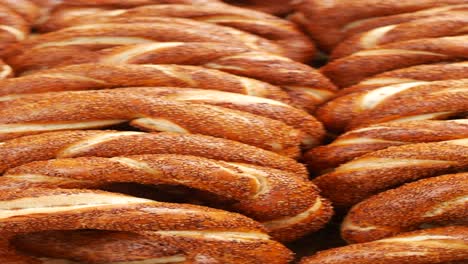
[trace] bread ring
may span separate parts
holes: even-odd
[[[22,137],[6,141],[0,144],[0,175],[7,169],[34,161],[47,160],[57,158],[69,158],[90,156],[99,157],[111,157],[128,155],[151,154],[176,154],[197,156],[229,162],[243,163],[278,169],[294,173],[307,179],[308,173],[304,166],[292,159],[255,147],[224,139],[192,134],[180,134],[163,132],[157,133],[106,131],[91,130],[85,131],[79,130],[77,131],[60,131]]]
[[[301,132],[286,125],[282,122],[235,110],[215,106],[162,100],[146,95],[139,95],[131,92],[112,92],[113,90],[100,91],[62,92],[59,97],[51,93],[49,101],[46,94],[41,95],[41,100],[34,103],[25,100],[22,104],[20,99],[0,110],[0,137],[2,141],[21,136],[59,130],[69,130],[97,128],[128,122],[133,126],[151,131],[165,131],[181,133],[195,133],[230,139],[270,150],[287,155],[294,156],[298,155],[298,146],[302,139]]]
[[[298,13],[296,15],[296,20],[303,24],[318,43],[320,47],[326,51],[331,51],[334,46],[341,42],[346,33],[346,29],[364,22],[369,18],[384,17],[399,14],[408,13],[436,7],[445,7],[450,5],[467,4],[467,0],[418,0],[414,1],[378,0],[355,0],[341,1],[325,2],[321,0],[302,0],[297,3],[296,9]]]
[[[383,27],[379,27],[363,33],[352,36],[341,43],[334,49],[331,55],[331,59],[335,59],[347,56],[360,51],[374,48],[377,46],[403,41],[417,39],[461,35],[468,33],[468,11],[466,12],[459,12],[452,14],[447,14],[443,16],[438,16],[422,19],[400,24],[390,25]]]
[[[137,183],[151,185],[167,184],[172,185],[180,185],[207,191],[225,199],[234,201],[232,208],[260,221],[268,222],[267,228],[270,234],[277,239],[284,241],[290,241],[322,227],[329,220],[332,213],[330,204],[318,195],[316,187],[307,180],[294,174],[269,168],[237,163],[231,163],[190,156],[176,155],[142,155],[108,158],[89,157],[32,162],[9,170],[0,179],[0,185],[4,188],[100,188],[111,183]]]
[[[310,168],[318,172],[328,170],[365,154],[392,146],[396,146],[415,143],[433,142],[464,138],[468,137],[468,119],[458,119],[460,120],[436,121],[427,120],[390,123],[384,123],[367,127],[362,129],[352,130],[338,137],[331,144],[315,148],[306,153],[304,157]]]
[[[104,91],[109,94],[123,93],[124,95],[133,93],[139,96],[164,100],[206,104],[224,107],[246,112],[280,121],[286,124],[298,129],[303,132],[302,146],[307,149],[319,145],[325,136],[325,132],[322,124],[309,114],[301,110],[284,103],[273,100],[256,97],[217,91],[185,88],[167,87],[131,87]],[[26,101],[32,103],[37,102],[43,99],[51,100],[55,97],[59,98],[63,96],[69,96],[68,92],[49,93],[25,95],[18,97],[13,97],[20,99],[23,105]],[[12,100],[0,102],[0,107],[14,106],[18,100]]]
[[[351,245],[339,248],[323,251],[311,257],[305,257],[299,264],[373,264],[377,263],[394,264],[426,264],[461,263],[465,262],[468,257],[468,227],[459,226],[451,227],[437,228],[405,233],[398,236],[366,243]]]
[[[2,5],[0,0],[0,57],[2,57],[12,45],[17,43],[23,40],[28,36],[30,28],[29,24],[18,14],[13,11],[7,7]]]
[[[383,87],[368,91],[352,93],[337,98],[320,107],[316,113],[317,117],[330,129],[336,131],[348,130],[375,124],[386,122],[396,122],[416,120],[437,119],[443,119],[461,114],[468,111],[468,90],[465,88],[468,83],[468,79],[461,79],[459,80],[453,80],[429,82],[420,81],[397,84]],[[414,98],[419,98],[415,102]]]
[[[27,40],[18,45],[15,50],[8,54],[9,57],[14,56],[35,47],[42,47],[65,46],[71,45],[76,46],[81,46],[95,50],[117,46],[142,43],[167,42],[205,42],[230,43],[242,47],[247,47],[256,50],[266,51],[281,55],[285,55],[285,50],[275,43],[261,37],[228,27],[221,26],[187,19],[175,18],[142,17],[131,21],[124,20],[119,23],[110,23],[92,24],[76,26],[45,34],[39,35],[38,37]]]
[[[5,101],[17,94],[24,94],[78,90],[96,90],[109,88],[135,86],[162,86],[187,87],[217,90],[236,93],[268,98],[288,103],[290,102],[288,95],[278,87],[253,79],[245,78],[215,70],[192,66],[164,65],[134,65],[85,64],[67,66],[38,72],[31,75],[5,80],[0,83],[0,101]]]
[[[18,73],[35,70],[65,65],[94,62],[113,64],[168,64],[197,65],[259,80],[281,87],[289,94],[294,104],[302,107],[311,112],[315,111],[316,106],[330,99],[334,94],[336,87],[326,78],[310,66],[282,57],[266,53],[254,51],[234,45],[222,43],[178,43],[163,43],[130,45],[99,51],[91,51],[75,47],[62,47],[36,48],[14,58],[10,58],[9,63]]]
[[[314,45],[308,37],[292,22],[267,14],[223,4],[191,5],[183,5],[171,4],[169,5],[155,5],[143,6],[125,10],[126,9],[91,8],[65,8],[59,9],[51,15],[51,18],[40,27],[44,31],[55,31],[66,27],[90,24],[131,22],[144,18],[157,18],[161,17],[176,18],[184,18],[233,28],[256,35],[269,40],[279,45],[287,52],[287,56],[295,60],[303,62],[308,62],[313,58],[315,51]],[[90,10],[89,14],[83,14],[83,10]]]
[[[321,69],[321,72],[331,79],[336,84],[341,87],[345,87],[353,85],[369,77],[388,71],[418,65],[439,62],[447,62],[461,60],[468,58],[468,49],[465,47],[468,40],[468,35],[461,36],[434,38],[429,38],[404,41],[378,46],[374,48],[358,52],[346,57],[341,58],[333,61]]]
[[[37,259],[20,254],[12,249],[8,240],[14,235],[53,230],[70,230],[93,229],[98,230],[131,232],[142,236],[147,240],[153,241],[163,245],[155,248],[152,259],[156,258],[169,258],[184,262],[196,262],[197,258],[203,257],[224,263],[274,263],[283,264],[288,262],[291,257],[291,252],[278,243],[270,240],[258,223],[240,215],[198,206],[161,203],[149,200],[104,192],[83,190],[39,189],[28,189],[26,190],[3,190],[0,196],[0,206],[2,210],[0,216],[0,228],[2,232],[0,258],[4,261],[18,261],[14,263],[33,263]],[[139,259],[140,252],[136,251],[127,259],[135,261]],[[163,252],[165,248],[169,251],[169,256]],[[79,260],[88,263],[88,258]],[[179,254],[171,255],[175,249]]]
[[[335,95],[338,97],[346,95],[350,93],[372,90],[380,87],[412,82],[423,81],[453,80],[460,79],[464,79],[468,78],[468,62],[464,61],[463,62],[422,65],[386,72],[365,80],[353,86],[341,90]]]
[[[366,242],[393,236],[403,232],[414,230],[423,225],[432,225],[436,224],[449,225],[457,224],[464,225],[468,224],[468,212],[467,208],[468,190],[468,173],[462,173],[458,174],[446,175],[417,181],[392,190],[381,193],[366,200],[354,206],[348,214],[344,221],[341,229],[343,238],[352,243],[359,243]]]
[[[343,207],[351,206],[371,196],[380,192],[399,185],[419,179],[467,170],[468,168],[468,138],[432,143],[422,143],[391,147],[364,155],[340,166],[333,171],[317,178],[313,181],[322,191],[323,195],[331,200],[335,205]]]

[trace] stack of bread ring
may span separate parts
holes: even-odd
[[[467,263],[468,259],[468,37],[468,0],[419,0],[415,1],[373,0],[220,1],[215,0],[0,0],[0,199],[0,263],[15,264],[286,264],[290,263],[313,264],[407,264]],[[341,239],[330,248],[320,241],[307,244],[316,237],[333,241],[339,225]],[[314,68],[316,58],[328,57],[328,63],[319,69]]]

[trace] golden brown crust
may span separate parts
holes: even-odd
[[[161,133],[127,132],[90,130],[88,131],[64,131],[44,133],[36,135],[22,137],[3,142],[0,146],[0,165],[0,172],[3,173],[6,169],[11,168],[34,161],[45,160],[56,158],[69,158],[90,156],[101,157],[111,157],[128,155],[151,154],[173,154],[190,155],[231,162],[245,163],[292,172],[307,179],[307,171],[302,164],[281,155],[237,142],[224,139],[192,134]]]
[[[362,129],[352,130],[338,137],[331,144],[314,148],[305,154],[304,158],[311,169],[317,172],[329,170],[353,159],[368,153],[393,146],[406,145],[404,144],[431,142],[441,141],[464,138],[468,137],[468,121],[465,119],[458,120],[438,121],[430,120],[412,121],[397,123],[384,123],[367,127]]]
[[[441,16],[437,16],[413,21],[400,24],[388,25],[384,27],[378,27],[366,32],[354,35],[339,44],[333,51],[330,58],[335,59],[348,56],[359,51],[373,48],[377,46],[393,43],[401,41],[438,37],[462,35],[468,33],[468,12],[456,12],[452,14],[450,13]]]
[[[56,130],[70,130],[96,128],[128,122],[133,126],[150,131],[165,131],[183,133],[195,133],[230,139],[288,155],[294,156],[298,155],[298,145],[302,139],[301,132],[286,125],[282,122],[240,111],[214,106],[163,100],[146,95],[139,95],[131,92],[113,92],[116,90],[103,90],[99,91],[89,91],[54,93],[50,93],[48,100],[46,94],[40,95],[41,99],[33,104],[26,99],[23,103],[19,99],[0,110],[1,139],[5,140],[21,136]]]
[[[83,63],[96,62],[114,64],[164,64],[197,65],[259,80],[281,87],[289,94],[294,104],[312,112],[320,104],[332,97],[336,88],[331,82],[316,70],[309,66],[286,58],[267,53],[253,51],[247,48],[225,43],[179,43],[173,43],[129,45],[100,51],[92,51],[77,47],[52,47],[38,48],[27,51],[23,54],[14,58],[10,58],[9,62],[18,73],[66,65]]]
[[[80,90],[95,90],[130,86],[135,87],[156,86],[179,87],[187,87],[217,90],[268,98],[288,103],[290,102],[288,95],[278,87],[259,81],[201,67],[193,66],[165,65],[124,65],[96,64],[92,63],[66,66],[34,73],[34,74],[6,80],[0,83],[0,96],[12,96],[16,94],[23,94]]]
[[[398,14],[409,13],[425,9],[450,5],[463,4],[467,4],[467,0],[418,0],[412,1],[382,0],[359,0],[326,2],[319,0],[303,0],[297,2],[296,10],[298,11],[296,17],[309,31],[322,49],[329,51],[342,40],[347,28],[355,23],[368,18],[379,17],[383,17]]]
[[[452,225],[457,224],[462,225],[467,224],[468,218],[467,202],[468,196],[468,173],[462,173],[458,174],[446,175],[427,179],[420,180],[389,191],[384,192],[370,198],[356,205],[351,209],[343,223],[341,230],[343,238],[352,243],[360,243],[372,241],[396,235],[400,233],[413,230],[426,224],[431,225]]]
[[[135,94],[140,96],[162,100],[186,102],[213,105],[242,111],[280,121],[297,129],[303,132],[302,146],[306,149],[319,145],[322,141],[325,135],[324,129],[321,123],[308,113],[284,103],[278,101],[250,96],[224,92],[186,88],[168,87],[133,87],[129,88],[121,88],[113,90],[112,93]],[[45,93],[39,94],[22,95],[6,101],[0,102],[0,107],[7,107],[10,105],[15,105],[17,100],[20,99],[22,103],[39,101],[43,98],[50,100],[54,97],[60,97],[64,95],[63,93]]]
[[[310,39],[292,22],[267,14],[223,4],[193,5],[185,5],[172,4],[168,5],[157,5],[143,6],[131,9],[125,10],[90,8],[64,8],[56,10],[51,16],[51,18],[42,25],[41,29],[45,31],[54,31],[65,27],[90,24],[107,23],[118,23],[124,21],[132,22],[136,19],[143,18],[159,17],[178,18],[185,18],[203,22],[211,23],[233,28],[253,34],[272,41],[283,47],[288,57],[304,62],[308,62],[314,56],[314,46]]]
[[[304,258],[300,263],[303,264],[432,264],[455,263],[462,263],[468,259],[468,228],[461,226],[452,227],[436,228],[406,233],[392,238],[366,243],[351,245],[344,247],[323,251],[311,257]]]
[[[347,207],[351,206],[375,194],[393,187],[409,182],[420,179],[461,171],[468,169],[468,149],[467,138],[462,139],[432,143],[422,143],[391,147],[370,153],[353,160],[338,167],[333,171],[318,177],[313,181],[321,190],[324,196],[330,199],[336,206]]]
[[[39,17],[39,13],[40,13],[39,9],[33,2],[26,0],[0,0],[0,6],[3,6],[8,8],[20,15],[30,24],[34,23]]]
[[[468,111],[468,94],[466,88],[468,79],[462,79],[458,80],[451,80],[430,82],[418,81],[386,86],[367,91],[351,93],[337,98],[320,107],[316,113],[317,118],[324,123],[327,128],[336,131],[348,130],[380,123],[387,122],[434,119],[443,119],[460,114]]]
[[[418,65],[439,62],[448,62],[466,59],[468,56],[468,50],[466,46],[468,38],[467,34],[462,36],[433,38],[429,38],[397,42],[380,46],[353,54],[333,61],[321,69],[321,72],[331,79],[334,83],[341,87],[347,87],[355,84],[369,77],[388,71]]]
[[[267,51],[276,54],[284,55],[285,51],[282,47],[271,41],[249,33],[232,28],[181,18],[138,17],[134,19],[124,19],[115,23],[103,23],[83,25],[66,28],[61,30],[41,35],[18,44],[9,54],[9,56],[14,56],[35,47],[65,46],[69,45],[80,46],[95,50],[117,46],[140,43],[169,42],[205,42],[230,43],[242,47],[247,47],[256,50]]]
[[[6,51],[10,48],[15,44],[25,39],[29,33],[30,27],[29,23],[25,19],[15,12],[6,6],[2,5],[2,3],[0,0],[0,57],[4,56]]]
[[[381,87],[396,84],[406,83],[418,81],[430,81],[449,80],[464,79],[468,78],[468,63],[464,60],[464,62],[431,64],[427,65],[420,65],[387,72],[375,76],[367,79],[353,86],[340,90],[335,96],[338,97],[346,95],[350,93],[372,90]]]
[[[210,192],[222,198],[234,201],[231,208],[260,221],[269,222],[279,222],[267,226],[269,233],[277,239],[290,241],[321,228],[331,217],[331,208],[328,202],[321,203],[317,188],[307,180],[294,174],[269,168],[237,163],[231,163],[192,156],[176,155],[141,155],[139,156],[125,156],[110,158],[87,157],[70,159],[61,159],[29,163],[9,170],[0,179],[2,188],[101,188],[112,183],[136,183],[150,185],[158,185],[163,184],[184,186]],[[295,217],[305,213],[314,214],[318,212],[329,214],[316,217],[302,219]],[[302,229],[297,229],[295,225],[299,225]]]
[[[2,232],[2,260],[7,261],[23,256],[9,248],[8,238],[15,234],[23,234],[52,230],[73,230],[88,229],[129,232],[138,234],[161,245],[166,245],[170,251],[177,250],[183,262],[194,263],[199,255],[225,263],[230,263],[235,259],[237,263],[274,263],[283,264],[288,262],[291,256],[289,250],[278,243],[271,240],[266,236],[258,223],[240,215],[198,206],[161,203],[143,199],[97,191],[52,189],[28,189],[20,191],[4,190],[0,195],[1,204],[4,208],[0,220],[0,225]],[[138,260],[139,253],[136,249],[129,257],[133,260]],[[23,204],[23,200],[28,200],[32,203]],[[18,214],[23,217],[10,217]],[[161,250],[161,246],[154,249]],[[156,256],[165,254],[161,252]],[[33,257],[28,260],[33,261]]]

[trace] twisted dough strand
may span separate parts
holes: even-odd
[[[449,173],[464,171],[468,169],[468,138],[431,143],[422,143],[391,147],[370,153],[353,160],[340,166],[333,171],[317,178],[313,181],[322,191],[323,195],[331,200],[335,205],[346,207],[351,206],[373,195],[392,187],[416,180]]]
[[[447,225],[460,224],[467,224],[468,220],[468,173],[462,173],[458,174],[446,175],[427,179],[420,180],[395,189],[384,192],[370,198],[354,206],[348,214],[342,225],[342,235],[349,243],[361,243],[389,237],[397,234],[415,229],[426,224],[432,225],[437,224]]]
[[[413,82],[424,81],[432,81],[449,80],[464,79],[468,79],[468,63],[465,61],[462,62],[420,65],[387,72],[375,76],[367,79],[353,86],[341,90],[335,95],[338,97],[346,95],[350,93],[373,90],[380,87]]]
[[[129,45],[98,51],[91,51],[76,47],[55,47],[37,48],[27,51],[23,54],[7,61],[18,73],[35,70],[73,64],[96,62],[111,64],[168,64],[199,65],[207,68],[219,70],[241,76],[249,77],[279,86],[288,92],[294,104],[302,107],[311,112],[320,104],[332,97],[336,88],[330,81],[310,66],[282,57],[271,54],[256,51],[230,44],[222,43],[164,43]]]
[[[15,190],[3,190],[0,196],[0,228],[2,232],[0,255],[3,261],[18,260],[14,263],[38,263],[32,258],[20,254],[11,250],[8,239],[13,235],[53,230],[70,230],[93,229],[97,230],[130,232],[142,236],[144,240],[151,241],[157,245],[152,251],[153,262],[165,257],[178,257],[179,262],[196,262],[200,255],[224,263],[287,263],[290,258],[290,252],[280,244],[269,239],[259,224],[243,216],[218,210],[198,206],[161,203],[139,198],[97,191],[52,189],[28,189],[19,191]],[[123,260],[141,260],[139,253],[134,251]],[[79,259],[87,263],[90,259]],[[170,255],[177,251],[177,255]]]
[[[58,96],[50,95],[50,100],[46,99],[47,95],[41,95],[41,100],[33,103],[26,100],[21,104],[21,99],[17,100],[12,104],[0,110],[0,139],[5,140],[21,136],[56,130],[70,130],[96,128],[128,122],[133,126],[152,131],[167,131],[181,133],[195,133],[230,139],[293,156],[297,155],[299,143],[302,139],[301,133],[279,121],[273,120],[248,113],[215,106],[162,100],[146,95],[139,95],[131,92],[112,92],[113,90],[101,91],[64,92]]]
[[[163,87],[134,87],[132,88],[123,88],[104,91],[109,94],[119,94],[117,93],[130,94],[134,93],[139,96],[164,100],[207,104],[224,107],[246,112],[280,121],[302,131],[304,135],[302,142],[304,147],[307,148],[320,144],[324,136],[325,132],[322,125],[314,117],[303,111],[286,104],[273,100],[231,93],[216,91],[185,88]],[[26,95],[18,97],[23,105],[28,102],[37,102],[43,99],[52,100],[56,97],[58,98],[69,95],[68,91],[61,93],[50,93]],[[15,105],[17,100],[10,100],[0,103],[0,107],[7,107],[10,105]]]
[[[155,5],[143,6],[131,9],[121,9],[121,10],[102,8],[62,8],[53,13],[50,19],[43,24],[41,29],[45,31],[53,31],[72,26],[103,23],[116,23],[138,21],[143,18],[157,18],[161,17],[178,18],[186,18],[198,21],[216,24],[233,28],[256,35],[274,42],[283,48],[289,57],[302,62],[308,62],[314,56],[314,45],[306,35],[300,31],[298,27],[292,22],[273,16],[267,14],[223,4],[191,5],[185,5],[171,4],[169,5]]]
[[[459,226],[457,227],[451,227],[437,228],[424,230],[402,234],[394,237],[366,243],[351,245],[344,247],[323,251],[311,257],[304,258],[300,263],[303,264],[412,264],[430,264],[453,263],[463,263],[468,257],[468,227]]]
[[[142,155],[138,156],[125,156],[110,158],[87,157],[70,159],[61,159],[29,163],[9,170],[0,178],[1,188],[90,188],[94,189],[101,188],[110,183],[137,183],[149,185],[167,184],[172,185],[181,185],[210,192],[226,199],[233,200],[232,208],[258,220],[268,222],[267,228],[271,235],[277,239],[284,241],[290,241],[320,228],[329,220],[331,213],[331,208],[328,202],[319,197],[316,187],[307,180],[294,174],[269,168],[237,163],[231,163],[190,156],[176,155]]]
[[[144,154],[173,154],[190,155],[231,162],[236,162],[274,168],[294,173],[306,179],[308,174],[304,166],[292,159],[255,147],[224,139],[192,134],[180,134],[163,132],[159,133],[129,132],[88,130],[90,131],[80,130],[76,131],[60,131],[22,137],[6,141],[0,144],[0,174],[7,169],[34,161],[47,160],[57,158],[68,158],[92,156],[99,157],[109,157]]]
[[[341,42],[346,35],[347,29],[364,22],[365,24],[366,19],[378,17],[384,17],[398,14],[409,13],[426,9],[438,7],[444,7],[450,5],[467,4],[467,0],[417,0],[413,1],[379,0],[355,0],[341,1],[325,2],[321,0],[303,0],[298,3],[296,9],[298,12],[296,15],[296,21],[302,23],[314,37],[322,49],[330,52],[334,46]]]
[[[329,102],[317,110],[317,116],[329,129],[337,131],[347,130],[385,122],[396,122],[416,120],[443,119],[465,113],[468,109],[468,91],[466,88],[468,82],[467,78],[458,80],[453,80],[429,82],[411,82],[385,86],[368,91],[351,93],[337,98]],[[419,98],[415,102],[414,98]]]
[[[28,36],[30,29],[29,23],[24,20],[24,18],[6,6],[2,5],[2,3],[0,0],[0,57],[2,57],[7,49],[20,41],[24,40]]]
[[[13,71],[11,67],[10,66],[6,64],[0,59],[0,80],[5,79],[13,76]]]
[[[428,120],[412,121],[397,123],[384,123],[350,131],[340,136],[328,145],[318,147],[311,150],[305,154],[304,158],[312,169],[316,171],[321,171],[331,169],[341,164],[368,153],[393,146],[406,145],[404,144],[431,142],[441,141],[464,138],[468,137],[468,120],[463,119],[458,120],[436,121]]]
[[[205,68],[193,66],[165,65],[128,65],[94,64],[85,64],[73,65],[37,72],[33,74],[7,80],[0,82],[0,101],[4,101],[21,94],[81,90],[95,90],[119,87],[157,86],[202,88],[236,93],[268,98],[288,103],[290,101],[287,94],[278,87],[259,81]]]
[[[391,70],[399,69],[417,65],[439,62],[448,62],[466,59],[468,56],[468,50],[465,45],[468,39],[466,34],[461,36],[419,39],[397,42],[378,46],[374,48],[358,52],[342,58],[333,61],[321,69],[321,72],[331,79],[336,84],[341,87],[345,87],[353,85],[371,76]]]
[[[468,11],[466,12],[457,12],[453,14],[447,14],[444,16],[439,16],[416,20],[409,22],[400,24],[390,25],[383,27],[379,27],[366,32],[353,36],[339,44],[333,51],[331,55],[331,59],[335,59],[347,56],[360,51],[370,49],[380,45],[383,45],[402,41],[418,39],[439,37],[461,35],[468,33]]]

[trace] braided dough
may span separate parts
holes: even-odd
[[[290,156],[296,156],[299,150],[298,146],[303,137],[299,131],[279,121],[239,111],[216,106],[163,100],[154,96],[134,94],[131,90],[127,92],[118,92],[114,90],[69,92],[45,94],[40,95],[41,100],[34,102],[27,100],[23,102],[19,99],[10,102],[8,106],[0,110],[0,139],[5,140],[21,136],[57,130],[71,130],[97,128],[129,122],[132,126],[151,131],[165,131],[181,133],[195,133],[230,139],[270,150]]]
[[[294,104],[300,106],[312,113],[317,106],[332,97],[336,88],[331,82],[316,70],[311,67],[280,56],[256,51],[226,43],[192,43],[172,42],[170,43],[162,43],[129,45],[98,51],[91,51],[76,47],[55,47],[35,48],[9,60],[9,64],[19,73],[29,71],[65,65],[94,62],[113,64],[170,64],[197,65],[259,80],[282,87],[289,94]]]
[[[392,146],[396,146],[415,143],[433,142],[464,138],[468,137],[468,119],[458,119],[460,120],[437,121],[427,120],[402,122],[400,123],[384,123],[367,127],[362,129],[352,130],[340,136],[328,145],[316,147],[305,154],[304,158],[311,168],[316,171],[326,171],[365,154]]]
[[[233,28],[256,35],[269,40],[277,44],[282,47],[289,57],[302,62],[307,62],[313,58],[314,52],[314,45],[306,35],[300,31],[298,27],[292,22],[270,15],[254,11],[227,5],[220,4],[200,5],[182,5],[173,4],[169,5],[157,5],[143,6],[131,9],[108,9],[104,8],[100,9],[96,8],[63,8],[58,10],[52,14],[50,19],[43,24],[41,28],[44,31],[53,31],[72,26],[105,23],[120,23],[124,21],[132,22],[145,18],[158,18],[162,17],[175,18],[185,18],[219,25]]]
[[[418,65],[439,62],[448,62],[466,59],[468,56],[468,50],[465,45],[468,41],[468,34],[463,36],[432,38],[428,38],[397,42],[378,46],[374,48],[358,52],[331,62],[321,69],[321,72],[331,79],[336,84],[341,87],[345,87],[356,84],[364,79],[383,72]]]
[[[313,181],[321,190],[323,195],[328,198],[337,206],[346,207],[351,206],[373,195],[390,188],[419,179],[450,173],[467,170],[468,168],[468,138],[446,141],[432,143],[422,143],[391,147],[364,155],[340,166],[333,171],[318,177]]]
[[[348,130],[389,121],[396,122],[416,120],[441,119],[459,115],[468,111],[468,91],[466,88],[468,83],[468,79],[461,79],[459,80],[453,80],[429,82],[411,82],[385,86],[373,90],[353,93],[336,98],[318,109],[316,116],[330,129],[336,131]]]
[[[216,90],[268,98],[288,103],[290,102],[288,95],[281,88],[259,81],[201,67],[172,65],[128,65],[94,64],[86,64],[72,65],[49,70],[45,70],[21,77],[13,78],[0,82],[0,101],[4,101],[21,94],[81,90],[95,90],[119,87],[138,86],[159,86],[186,87]]]
[[[348,214],[342,226],[342,235],[348,242],[355,243],[359,243],[366,242],[388,237],[426,225],[443,224],[441,225],[468,224],[468,212],[467,208],[468,192],[468,173],[446,175],[422,180],[391,190],[382,193],[372,197],[354,206]]]
[[[0,0],[0,6],[2,6],[6,7],[10,9],[21,16],[30,24],[34,23],[39,17],[40,11],[38,7],[32,1],[24,0]]]
[[[315,186],[307,180],[294,174],[269,168],[237,163],[231,163],[184,155],[141,155],[109,158],[88,157],[34,162],[8,170],[0,180],[2,188],[99,188],[111,183],[137,183],[151,185],[165,184],[185,186],[209,192],[228,200],[233,200],[232,208],[238,210],[244,214],[266,223],[267,231],[278,240],[289,241],[321,228],[331,217],[331,207],[327,201],[321,199]]]
[[[333,51],[331,55],[331,59],[335,59],[348,56],[359,51],[374,48],[377,46],[402,41],[426,38],[442,37],[447,36],[462,35],[468,33],[468,11],[452,14],[448,14],[444,16],[439,16],[417,20],[405,23],[376,28],[364,33],[355,35],[340,43]]]
[[[172,154],[189,155],[231,162],[243,163],[278,169],[294,173],[304,178],[308,177],[307,171],[303,165],[292,159],[255,147],[224,139],[200,135],[169,133],[165,132],[159,133],[129,132],[88,130],[80,130],[76,131],[63,131],[44,133],[36,135],[26,136],[6,141],[0,144],[0,173],[11,168],[34,161],[47,160],[57,158],[68,158],[92,156],[97,157],[109,157],[144,154]]]
[[[147,258],[138,250],[126,255],[125,261],[142,260],[196,263],[197,259],[204,258],[223,263],[272,263],[285,264],[291,259],[291,253],[285,247],[269,239],[259,224],[243,216],[218,210],[197,206],[162,203],[144,199],[97,191],[52,189],[28,189],[19,191],[15,190],[3,190],[0,195],[0,228],[2,232],[0,258],[11,263],[43,263],[39,260],[20,254],[12,249],[8,240],[12,235],[55,230],[76,230],[87,229],[130,232],[149,242],[147,246],[154,245]],[[97,261],[102,263],[100,259],[89,259],[74,259],[81,262]],[[120,260],[112,259],[113,254],[104,255],[112,262]]]
[[[344,247],[323,251],[311,257],[305,257],[299,264],[374,264],[378,263],[393,264],[426,264],[461,263],[465,262],[468,257],[468,227],[458,226],[451,227],[437,228],[407,233],[394,237],[366,243],[351,245]]]
[[[417,0],[409,1],[387,0],[341,0],[335,1],[311,0],[302,0],[297,3],[297,12],[295,19],[306,27],[318,43],[321,48],[327,51],[331,51],[335,45],[341,42],[346,35],[349,28],[358,27],[372,18],[381,18],[390,17],[394,15],[413,12],[436,7],[443,8],[448,8],[447,5],[467,4],[467,0]],[[371,28],[374,28],[382,25],[376,25]],[[432,11],[434,14],[438,11]],[[370,30],[370,27],[364,31]]]
[[[207,104],[229,108],[246,112],[280,121],[302,131],[303,135],[302,143],[305,148],[309,148],[320,144],[325,134],[323,126],[314,117],[303,111],[293,107],[287,104],[272,100],[250,96],[224,92],[216,91],[185,88],[163,87],[135,87],[131,88],[123,88],[105,91],[109,94],[123,93],[124,94],[135,94],[142,97],[155,98],[162,100],[186,102]],[[37,102],[43,99],[51,100],[55,97],[59,98],[70,94],[65,91],[64,93],[50,93],[26,95],[19,97],[14,97],[20,99],[23,104],[27,102]],[[0,102],[1,107],[15,106],[16,101],[14,100]]]
[[[372,90],[380,87],[413,82],[422,81],[454,80],[459,79],[464,79],[468,78],[468,63],[465,61],[462,62],[452,63],[445,63],[424,65],[420,65],[387,72],[375,76],[367,79],[353,86],[340,90],[335,96],[338,97],[351,93]]]

